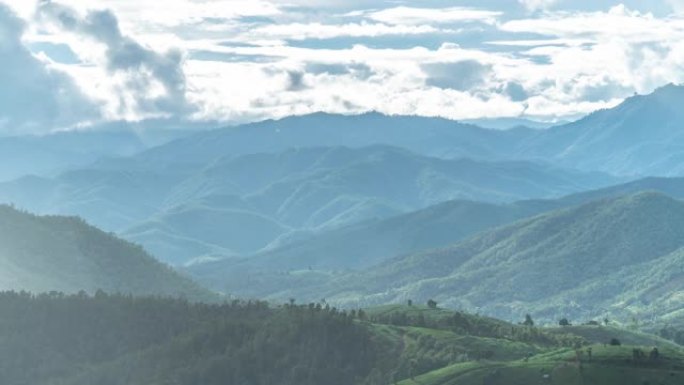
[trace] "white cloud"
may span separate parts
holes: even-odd
[[[459,7],[441,8],[416,8],[401,6],[367,13],[366,17],[381,22],[391,24],[422,25],[420,24],[447,24],[463,22],[480,22],[489,24],[493,24],[503,12],[485,10],[474,8]]]
[[[228,20],[251,16],[274,16],[282,13],[278,5],[264,0],[168,0],[161,1],[141,0],[108,0],[95,2],[91,0],[59,0],[60,4],[80,11],[109,9],[118,16],[126,32],[139,32],[157,28],[161,26],[170,27],[200,21],[206,18],[223,19]],[[5,1],[25,18],[30,16],[42,0],[24,0],[16,1],[0,0]]]
[[[576,13],[559,12],[545,15],[541,18],[512,20],[502,24],[500,27],[502,31],[518,33],[533,33],[570,38],[575,37],[591,38],[596,41],[619,37],[632,41],[667,40],[684,31],[683,19],[673,17],[664,19],[656,17],[652,14],[633,11],[622,5],[618,5],[606,12]]]
[[[475,21],[489,24],[493,24],[502,13],[498,11],[492,11],[474,8],[459,7],[441,8],[415,8],[402,6],[400,7],[390,8],[377,11],[366,12],[365,16],[371,19],[385,23],[392,24],[405,24],[409,25],[434,24],[448,24],[464,22],[473,22]]]
[[[254,39],[289,39],[293,40],[324,39],[347,36],[352,37],[372,37],[394,35],[417,35],[435,33],[442,31],[432,26],[426,25],[415,26],[391,25],[376,23],[361,22],[359,23],[333,24],[312,23],[276,24],[268,25],[252,29],[245,35],[240,38],[250,41],[254,41]]]
[[[530,11],[545,10],[558,3],[559,0],[518,0],[518,2],[522,4],[526,9]]]
[[[675,11],[680,13],[684,13],[684,0],[667,0],[667,3],[671,5],[671,6]]]
[[[200,119],[214,119],[238,122],[319,111],[342,112],[376,111],[449,117],[458,119],[521,115],[546,118],[572,118],[596,109],[613,105],[635,91],[646,93],[667,82],[684,82],[684,17],[638,12],[621,5],[600,12],[567,10],[568,1],[537,0],[469,2],[422,1],[410,3],[355,0],[350,1],[258,0],[173,0],[163,1],[117,0],[63,0],[59,3],[75,10],[72,20],[77,26],[46,24],[46,19],[33,19],[35,0],[10,2],[29,24],[18,44],[38,42],[67,45],[83,63],[57,64],[46,54],[28,55],[53,76],[71,81],[72,90],[95,100],[107,119],[137,119],[174,113]],[[672,6],[681,6],[681,1],[671,0]],[[572,2],[573,9],[580,8],[579,2]],[[603,8],[592,1],[592,9]]]
[[[579,13],[552,13],[541,19],[514,20],[503,24],[501,29],[511,32],[534,32],[557,37],[562,44],[540,45],[519,53],[540,60],[549,60],[549,65],[539,66],[536,72],[563,84],[565,93],[574,97],[578,103],[600,94],[618,99],[629,95],[634,92],[647,93],[660,86],[672,82],[678,83],[684,80],[682,63],[677,58],[677,49],[684,37],[684,19],[674,17],[660,18],[630,10],[623,6],[615,6],[607,12]]]

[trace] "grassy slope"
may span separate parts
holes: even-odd
[[[646,359],[635,362],[632,358],[632,349],[637,348],[648,352],[647,346],[615,346],[592,345],[592,359],[587,358],[586,348],[582,349],[581,365],[576,362],[576,353],[574,349],[559,350],[532,357],[528,360],[520,360],[509,362],[472,362],[457,364],[402,381],[399,385],[478,385],[482,384],[495,385],[528,385],[541,384],[564,385],[636,385],[653,384],[672,385],[681,384],[684,378],[684,355],[681,350],[660,349],[661,357],[657,362]]]
[[[478,339],[477,349],[487,346],[485,341],[491,341],[491,347],[498,353],[494,358],[487,360],[473,360],[455,363],[397,382],[401,385],[528,385],[541,384],[564,385],[607,385],[680,384],[684,378],[684,351],[680,346],[653,335],[611,326],[581,326],[541,328],[544,332],[570,334],[585,338],[587,344],[580,348],[581,371],[576,359],[576,348],[557,348],[526,344],[505,339]],[[403,313],[413,317],[419,316],[436,321],[450,316],[453,312],[442,309],[430,309],[423,306],[411,306],[387,305],[368,309],[368,314],[372,316]],[[646,358],[635,362],[632,357],[632,349],[639,349],[648,354],[655,345],[662,356],[656,361]],[[451,333],[440,330],[413,328],[447,338]],[[612,338],[618,338],[625,345],[619,346],[605,345]],[[471,319],[479,319],[487,322],[507,324],[501,321],[469,315]],[[590,359],[587,351],[590,347],[592,352]]]

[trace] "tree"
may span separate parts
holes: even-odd
[[[660,356],[659,351],[657,348],[658,347],[654,347],[651,352],[650,351],[649,357],[651,360],[655,360],[659,359]]]
[[[526,314],[525,316],[525,320],[522,324],[525,326],[534,326],[534,322],[530,314]]]
[[[572,326],[567,318],[563,318],[559,321],[559,325],[564,327],[568,326]]]
[[[645,353],[640,349],[636,348],[632,350],[632,356],[634,361],[638,361],[643,359],[645,357]]]
[[[436,309],[437,307],[437,302],[431,299],[427,301],[427,306],[431,309]]]

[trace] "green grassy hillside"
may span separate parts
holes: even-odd
[[[510,324],[499,320],[436,308],[415,305],[411,306],[387,305],[368,309],[369,317],[377,322],[430,325],[430,328],[407,328],[444,336],[452,334],[461,336],[460,345],[467,339],[478,342],[468,350],[471,355],[470,359],[442,367],[398,382],[402,385],[425,384],[482,384],[501,385],[552,384],[563,385],[586,384],[592,385],[643,384],[679,384],[684,376],[683,353],[681,346],[653,335],[612,326],[591,325],[560,327],[533,327]],[[649,357],[654,346],[659,350],[658,359]],[[639,349],[645,356],[634,358],[634,349]],[[621,342],[620,346],[610,346],[610,341],[616,339]]]
[[[580,356],[575,349],[557,351],[532,357],[527,360],[502,363],[462,363],[443,368],[399,382],[400,385],[478,385],[482,384],[493,385],[528,385],[541,384],[564,385],[636,385],[653,384],[672,385],[681,384],[684,377],[683,356],[681,350],[663,349],[659,350],[659,358],[654,360],[647,358],[633,360],[633,350],[638,349],[648,354],[649,348],[638,346],[613,346],[593,345],[579,350]],[[592,352],[590,359],[588,352],[589,347]]]

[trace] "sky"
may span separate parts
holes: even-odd
[[[684,0],[457,0],[377,1],[355,0],[59,0],[0,0],[0,134],[38,133],[98,126],[103,123],[123,121],[136,122],[156,119],[233,124],[319,112],[354,114],[372,111],[388,114],[431,116],[455,119],[523,118],[549,122],[575,119],[598,109],[613,107],[634,93],[644,94],[669,83],[684,84]]]

